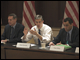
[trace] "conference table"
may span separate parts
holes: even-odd
[[[75,48],[73,48],[67,49],[62,52],[58,51],[51,51],[49,46],[48,48],[46,45],[46,49],[40,49],[40,46],[36,44],[36,46],[30,46],[30,48],[17,48],[16,46],[12,46],[18,44],[16,43],[7,43],[5,44],[1,44],[1,59],[79,59],[79,53],[75,53]]]

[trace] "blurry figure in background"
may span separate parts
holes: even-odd
[[[9,43],[14,42],[12,43],[17,42],[21,42],[21,38],[20,40],[21,36],[25,35],[23,34],[24,26],[22,24],[18,23],[17,22],[17,16],[13,13],[9,15],[8,18],[8,23],[10,23],[6,25],[3,33],[1,37],[1,42],[11,42]]]

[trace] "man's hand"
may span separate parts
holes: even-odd
[[[23,30],[24,35],[23,39],[25,39],[28,32],[28,28],[24,28],[24,32]]]
[[[54,45],[55,45],[52,41],[51,43],[50,41],[49,46]]]
[[[7,40],[8,39],[4,40],[1,40],[1,42],[5,42],[6,44]]]
[[[24,32],[23,30],[24,35],[27,35],[28,31],[28,28],[24,28]]]
[[[34,30],[30,30],[30,33],[35,35],[41,40],[42,40],[42,36],[39,34],[38,33],[34,27]]]
[[[38,34],[35,28],[33,29],[35,30],[30,30],[30,33],[36,35]]]
[[[61,45],[61,43],[57,43],[56,45]]]

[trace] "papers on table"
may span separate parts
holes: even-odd
[[[31,44],[31,46],[36,46],[36,44]]]
[[[61,51],[62,52],[67,49],[71,48],[72,47],[67,45],[61,44],[60,45],[50,46],[50,50],[57,51]]]
[[[71,46],[62,44],[58,45],[55,46],[64,46],[64,49],[68,49],[72,47]]]
[[[1,41],[1,44],[5,44],[6,43]]]

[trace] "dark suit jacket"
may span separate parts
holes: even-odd
[[[69,44],[71,47],[79,47],[79,29],[77,27],[73,26],[73,29],[71,35],[71,40]],[[66,44],[66,39],[67,33],[64,28],[60,30],[58,35],[52,42],[55,44],[60,42],[60,40],[62,44]]]
[[[10,39],[11,27],[9,24],[6,25],[3,33],[1,37],[1,40],[8,39],[9,39],[9,42],[21,42],[21,38],[24,34],[23,35],[24,26],[19,23],[17,23],[15,27],[15,32],[13,33],[13,37],[14,38]]]

